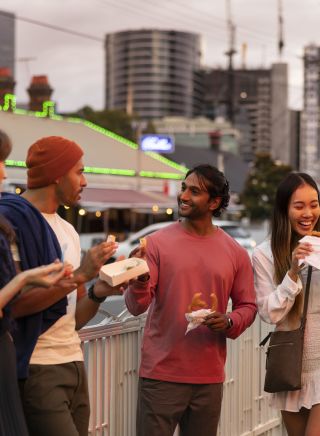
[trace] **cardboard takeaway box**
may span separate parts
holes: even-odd
[[[116,286],[120,284],[136,277],[145,273],[149,272],[148,266],[145,260],[138,258],[133,257],[131,258],[105,265],[100,269],[99,276],[100,279],[105,281],[111,286]]]

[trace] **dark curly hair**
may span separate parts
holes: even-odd
[[[223,211],[228,207],[230,198],[229,181],[225,178],[224,174],[215,167],[208,164],[201,164],[194,167],[188,171],[185,177],[186,179],[190,174],[194,173],[198,176],[199,183],[203,190],[204,188],[209,194],[211,199],[218,197],[221,197],[221,202],[218,208],[213,211],[213,216],[217,217],[221,216],[222,211]]]
[[[10,139],[6,133],[2,130],[0,128],[0,161],[5,161],[10,153],[12,148],[12,144]]]
[[[5,161],[5,160],[8,156],[10,153],[12,148],[12,144],[10,139],[6,133],[2,130],[0,128],[0,161]],[[9,223],[0,214],[0,232],[2,232],[9,241],[11,243],[14,239],[14,233]]]

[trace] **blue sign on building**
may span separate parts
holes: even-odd
[[[152,151],[160,153],[173,153],[175,148],[174,143],[174,138],[169,135],[148,134],[140,136],[140,149],[143,151]]]

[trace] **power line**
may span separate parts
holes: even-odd
[[[224,22],[225,18],[219,17],[209,13],[202,12],[198,9],[189,4],[187,9],[184,1],[178,0],[170,0],[170,6],[175,5],[183,8],[184,13],[190,12],[190,20],[194,21],[194,15],[195,13],[201,16],[201,22],[207,22],[211,29],[214,21],[214,27],[223,29],[224,25],[220,24]],[[236,26],[238,35],[252,35],[250,39],[259,42],[263,42],[269,45],[272,43],[275,47],[277,42],[276,29],[275,30],[275,35],[273,36],[268,33],[264,32],[260,29],[256,30],[247,26],[243,26],[238,24],[236,18],[235,21]],[[295,57],[296,53],[286,51],[290,56]],[[158,0],[147,0],[148,2],[151,1],[155,2],[159,5]]]
[[[139,8],[129,0],[121,0],[121,2],[116,2],[116,0],[96,0],[101,6],[106,7],[109,5],[116,9],[142,16],[152,18],[153,28],[155,20],[162,22],[168,23],[168,19],[173,17],[172,7],[181,8],[175,12],[174,20],[175,24],[186,27],[195,26],[201,29],[200,32],[208,35],[212,35],[215,39],[226,41],[226,35],[224,23],[224,18],[218,17],[211,14],[203,13],[190,5],[186,8],[186,4],[176,0],[172,0],[164,5],[156,0],[142,0],[146,3],[146,7],[139,7]],[[250,41],[263,42],[276,48],[277,40],[277,35],[273,36],[260,30],[256,30],[243,26],[237,24],[237,29],[240,35],[250,35]],[[157,13],[149,11],[147,7],[151,4]],[[296,57],[296,53],[287,51],[288,56],[292,57]],[[201,18],[195,19],[195,13]]]
[[[225,27],[224,23],[225,21],[225,17],[220,17],[213,15],[210,13],[201,12],[200,10],[190,5],[186,8],[186,3],[176,0],[171,0],[170,5],[171,6],[175,5],[183,9],[184,15],[188,15],[188,17],[194,24],[194,14],[198,14],[198,16],[201,16],[201,22],[207,22],[208,26],[212,29],[212,24],[214,23],[215,28],[221,28],[225,33]],[[258,37],[262,36],[268,38],[274,42],[276,38],[267,33],[263,32],[260,29],[259,31],[243,26],[237,24],[236,26],[241,32],[255,34],[255,39],[259,39],[265,43],[265,39]],[[148,0],[148,4],[151,1],[155,4],[163,9],[163,7],[157,0]],[[180,8],[179,14],[182,12]],[[187,13],[190,12],[190,14]]]
[[[14,16],[18,20],[41,27],[61,32],[93,41],[100,42],[98,43],[104,42],[104,38],[103,38],[69,29],[59,26],[25,17],[21,16]],[[100,5],[106,7],[108,4],[119,10],[120,9],[125,10],[129,12],[137,11],[136,7],[134,7],[129,1],[121,0],[123,1],[119,4],[109,0],[96,0]],[[209,26],[208,18],[203,18],[199,24],[202,28],[210,27],[210,33],[216,38],[225,40],[226,38],[221,35],[218,36],[217,34],[212,32],[212,26]],[[143,9],[138,11],[146,16],[154,18],[154,14],[145,9]],[[157,15],[157,18],[163,19],[167,21],[165,17],[172,17],[168,8],[166,10],[169,14],[169,16]],[[218,30],[223,30],[220,18],[212,16],[213,19],[219,21],[221,29]],[[176,6],[182,5],[183,3],[172,0],[172,3]],[[0,10],[0,15],[7,16],[6,12]],[[190,7],[192,9],[202,16],[202,13],[198,11],[194,8]],[[288,84],[289,86],[298,88],[300,86]],[[194,25],[194,19],[190,15],[190,19]],[[183,22],[187,22],[189,18],[185,18]],[[179,18],[174,21],[179,23]],[[220,26],[215,25],[216,29]],[[180,19],[180,25],[182,22]],[[163,7],[161,11],[163,12]]]
[[[179,16],[175,18],[175,22],[188,27],[192,24],[193,25],[198,24],[201,29],[205,29],[207,33],[212,35],[217,39],[225,41],[226,37],[218,33],[223,32],[225,35],[225,29],[220,17],[204,15],[198,10],[190,6],[186,9],[184,4],[184,9],[177,12]],[[124,10],[130,12],[134,12],[145,16],[154,20],[156,18],[161,20],[167,22],[167,18],[171,18],[172,14],[167,7],[165,9],[161,4],[161,10],[157,12],[157,16],[146,9],[138,9],[129,1],[122,0],[121,3],[115,2],[108,0],[95,0],[101,5],[106,6],[108,4],[119,10]],[[16,16],[17,20],[42,27],[61,32],[93,41],[104,42],[104,38],[103,38],[69,29],[41,21],[21,16]],[[266,41],[266,37],[275,42],[276,38],[260,31],[258,32],[242,26],[237,25],[237,29],[243,33],[256,34],[251,38],[257,41]],[[195,21],[193,12],[189,17],[188,12],[190,9],[198,14],[202,18]],[[170,5],[178,6],[182,6],[182,2],[171,1]],[[216,31],[213,32],[211,20],[215,21],[214,30]],[[0,11],[0,15],[7,16],[4,11]],[[158,2],[152,4],[156,7],[160,6]],[[291,53],[291,56],[296,56],[296,54]],[[168,13],[164,15],[164,11]]]
[[[95,41],[100,42],[104,42],[103,38],[101,38],[91,35],[76,31],[64,28],[63,27],[54,25],[40,21],[20,16],[15,15],[15,19],[32,24],[45,28],[48,28],[53,30],[58,31],[75,36],[81,37],[86,39]],[[1,11],[0,10],[0,15],[7,16],[5,12]]]
[[[110,5],[119,10],[121,10],[138,15],[142,15],[148,18],[152,18],[152,25],[147,27],[153,28],[155,27],[154,23],[156,19],[161,22],[165,22],[168,29],[168,20],[168,19],[172,19],[172,14],[169,9],[161,6],[160,14],[157,10],[157,13],[149,11],[147,8],[143,9],[139,9],[135,6],[129,1],[121,0],[121,4],[115,1],[109,0],[96,0],[100,5],[106,8]],[[198,25],[191,16],[183,17],[183,12],[179,11],[179,16],[174,19],[175,24],[188,28],[192,25]],[[207,25],[207,27],[215,38],[225,41],[225,37],[216,33],[212,32],[212,26]],[[198,23],[202,30],[205,23]],[[153,6],[157,7],[158,3]],[[171,28],[173,26],[169,26]]]
[[[111,0],[96,0],[100,5],[106,8],[108,4],[117,9],[131,13],[133,12],[137,15],[142,15],[148,18],[152,18],[153,26],[148,27],[154,27],[155,20],[162,22],[168,23],[168,18],[172,20],[172,12],[169,8],[177,6],[180,10],[173,12],[177,14],[174,19],[175,24],[189,28],[191,26],[196,26],[200,28],[202,33],[205,30],[208,35],[212,35],[214,38],[222,41],[226,41],[226,35],[224,19],[206,15],[193,8],[201,18],[196,20],[195,21],[194,13],[189,14],[188,12],[191,7],[186,8],[184,4],[182,10],[179,5],[172,1],[168,5],[164,6],[156,0],[149,0],[147,3],[148,7],[151,3],[154,9],[157,9],[156,13],[150,11],[146,8],[143,9],[133,5],[130,0],[127,1],[123,0],[119,3]],[[243,28],[245,32],[253,33],[254,31]],[[272,36],[268,35],[271,40],[276,41]],[[260,38],[260,41],[266,42],[264,38]],[[259,37],[255,36],[255,40],[259,40]],[[212,17],[215,22],[213,27]]]

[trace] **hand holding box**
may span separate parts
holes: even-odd
[[[100,279],[105,281],[111,286],[116,286],[120,284],[130,280],[141,275],[149,272],[149,269],[147,263],[144,259],[132,257],[131,258],[105,265],[100,269],[99,276]]]

